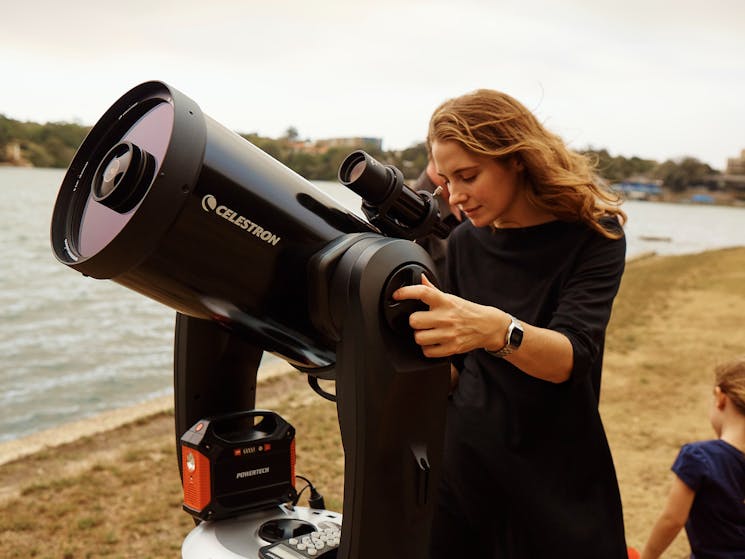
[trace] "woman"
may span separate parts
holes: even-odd
[[[426,357],[452,356],[454,387],[448,411],[443,478],[432,533],[431,557],[620,559],[626,557],[622,510],[613,462],[598,411],[605,331],[624,268],[625,248],[622,225],[626,217],[615,196],[604,190],[586,157],[568,150],[560,138],[546,130],[529,110],[509,96],[496,91],[480,90],[445,102],[431,116],[428,138],[432,159],[449,192],[450,200],[468,219],[449,236],[447,293],[437,289],[423,276],[421,285],[403,287],[394,294],[397,299],[420,299],[430,310],[412,313],[409,322]]]

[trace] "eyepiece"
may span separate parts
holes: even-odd
[[[152,155],[131,142],[123,141],[114,146],[101,160],[94,174],[91,189],[94,200],[120,213],[126,213],[135,207],[146,193],[153,178],[156,165]]]
[[[367,202],[374,205],[381,204],[390,194],[395,185],[397,178],[392,169],[380,163],[364,151],[354,151],[342,163],[339,170],[339,182],[359,195]]]
[[[410,239],[419,239],[431,233],[445,238],[451,229],[440,220],[439,208],[429,192],[416,192],[405,185],[403,175],[400,170],[390,165],[383,165],[361,149],[348,155],[339,168],[339,182],[353,191],[363,199],[362,209],[369,221],[385,234]]]

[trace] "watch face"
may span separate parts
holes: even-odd
[[[521,327],[515,326],[511,332],[509,344],[511,346],[514,348],[518,348],[521,345],[523,338],[524,333]]]

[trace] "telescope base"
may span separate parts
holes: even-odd
[[[343,516],[337,512],[299,507],[291,508],[285,505],[224,520],[202,522],[189,533],[182,544],[182,559],[259,559],[259,549],[272,543],[260,536],[261,527],[270,521],[285,520],[295,520],[308,523],[318,530],[331,525],[340,529]]]

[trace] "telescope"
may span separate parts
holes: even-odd
[[[181,545],[183,558],[306,558],[371,559],[375,557],[426,558],[433,506],[440,473],[449,373],[447,361],[425,358],[414,341],[407,317],[422,303],[393,301],[391,294],[399,287],[420,282],[422,272],[437,282],[432,259],[414,240],[430,234],[448,235],[431,195],[408,189],[399,171],[358,150],[341,164],[339,181],[362,196],[365,220],[237,134],[211,119],[187,96],[161,81],[139,84],[119,98],[97,122],[79,148],[62,181],[52,217],[51,242],[57,260],[86,276],[115,282],[175,309],[174,364],[175,438],[186,508],[198,522]],[[264,351],[279,356],[305,375],[315,391],[336,402],[345,462],[343,511],[295,507],[294,436],[302,437],[273,410],[255,410],[258,366]],[[320,380],[335,381],[335,396],[319,388]],[[311,548],[308,534],[324,538],[322,548]]]

